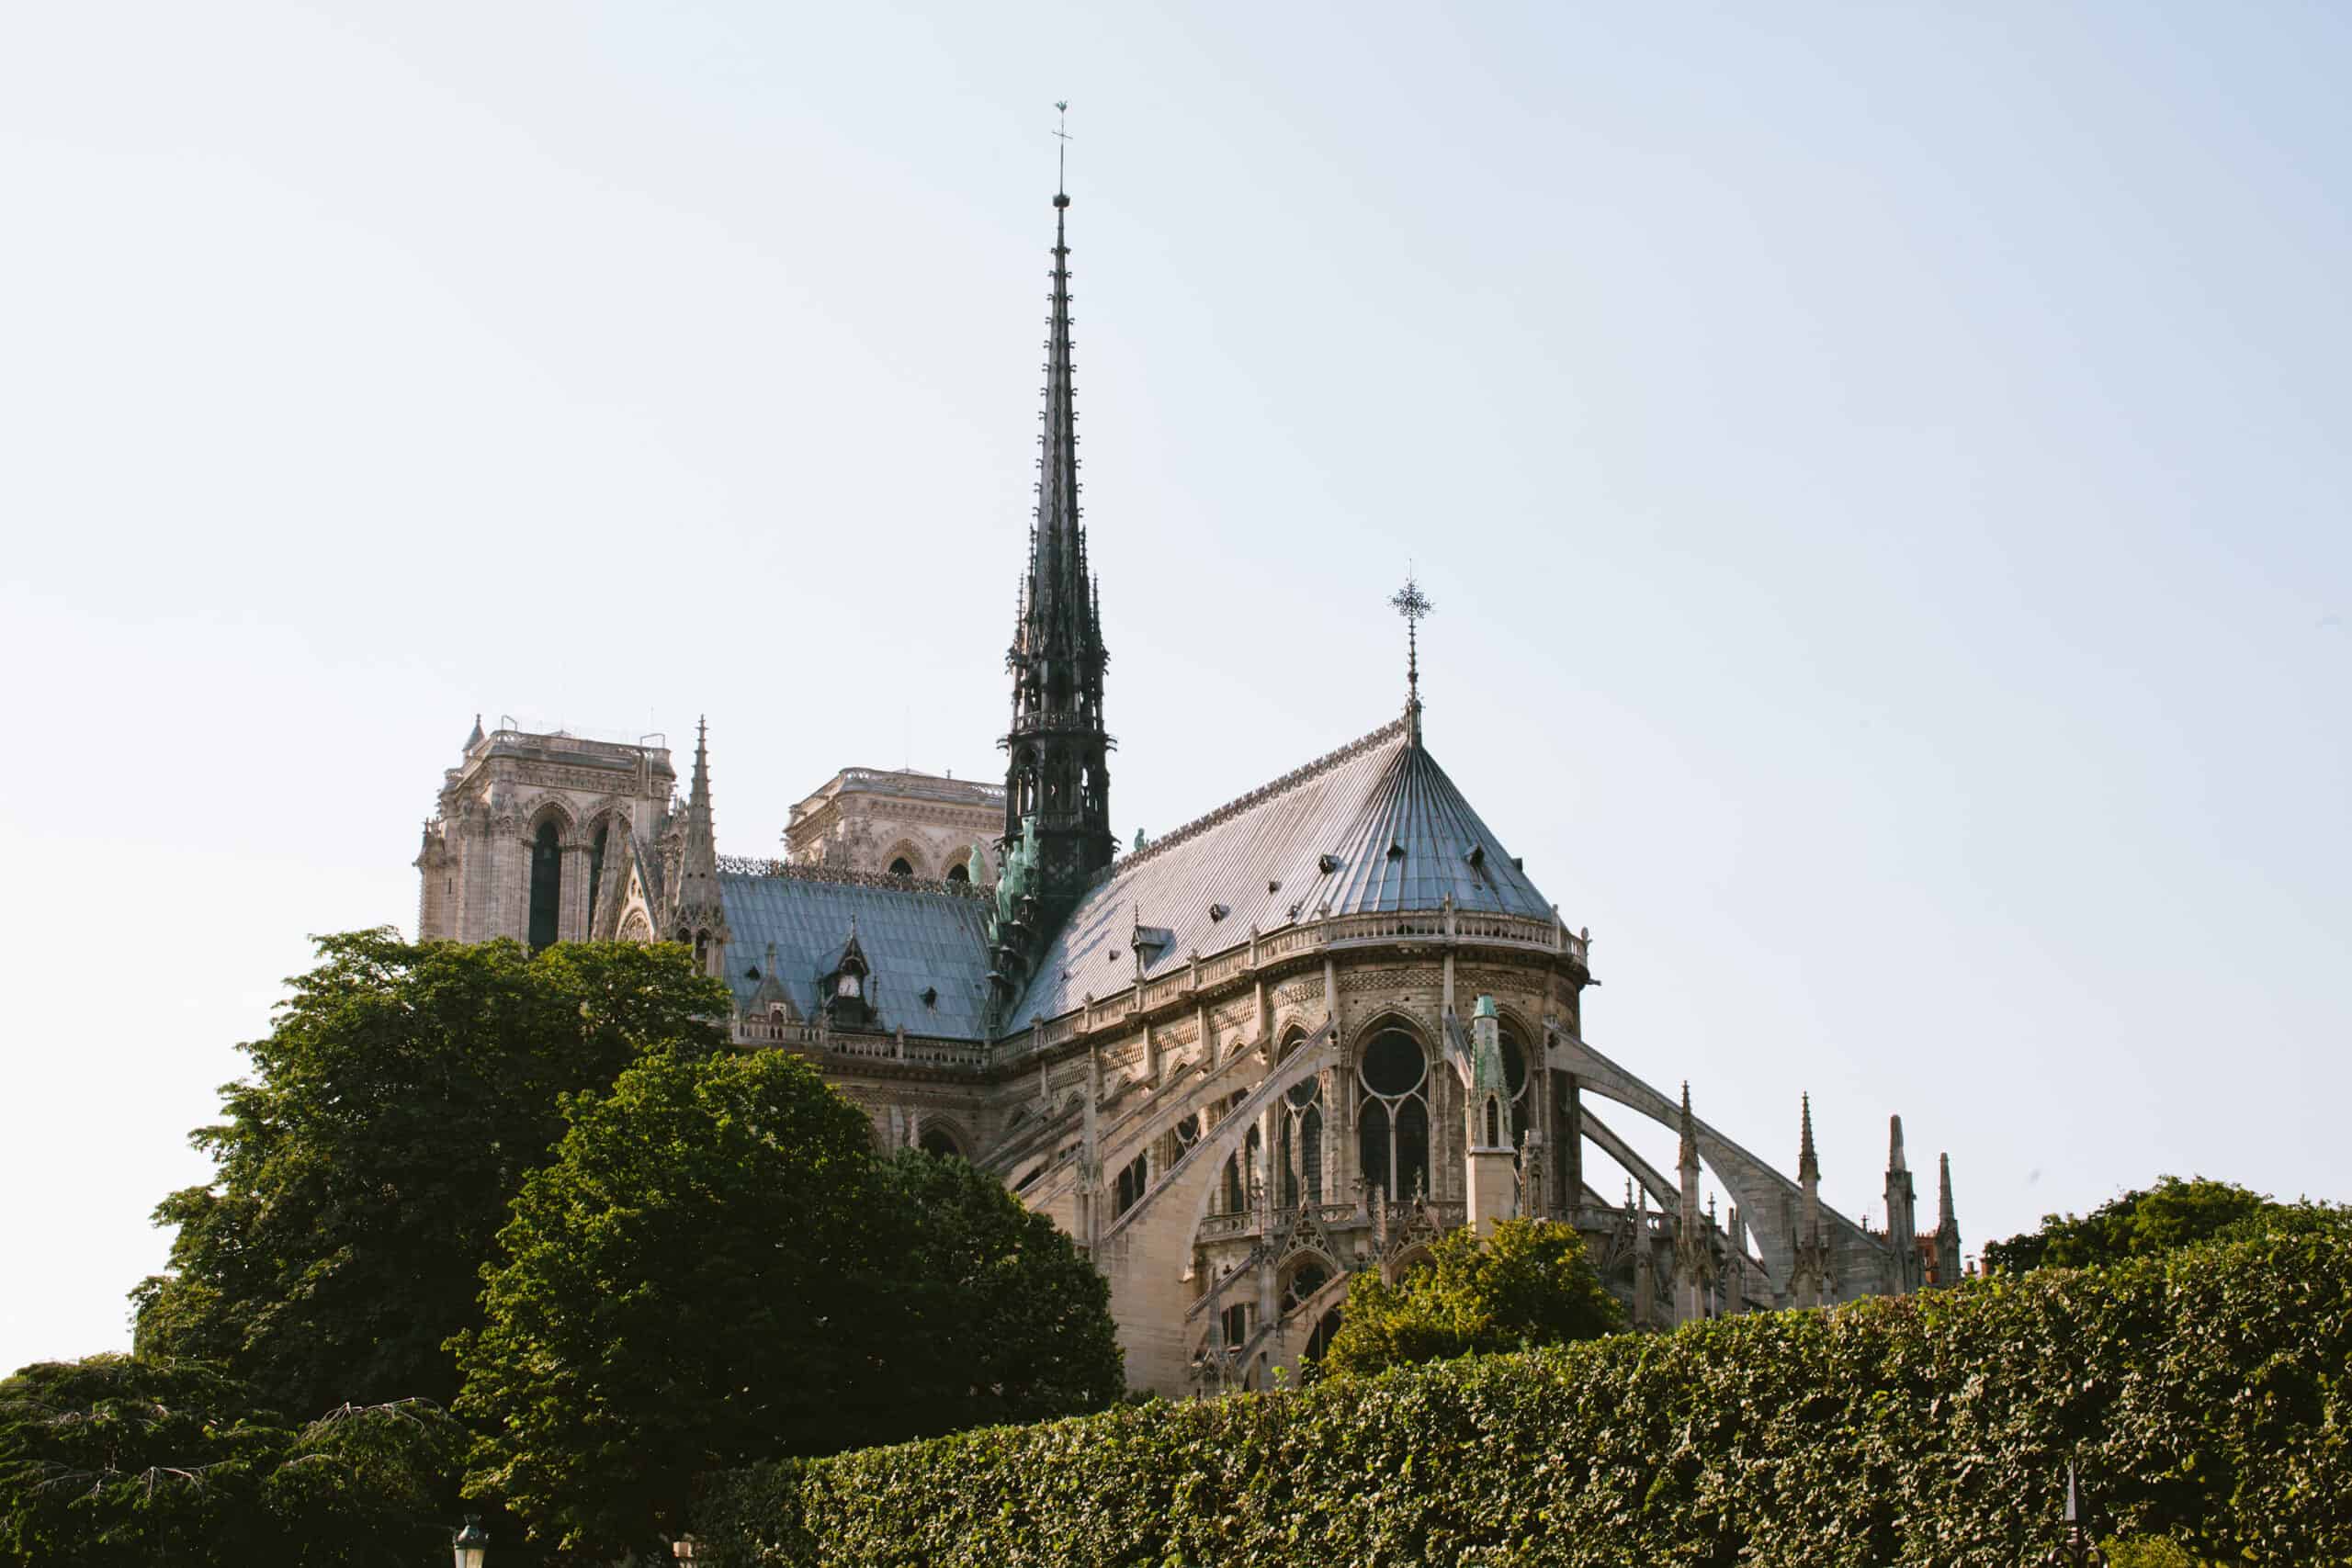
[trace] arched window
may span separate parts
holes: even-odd
[[[920,1138],[920,1146],[927,1153],[942,1158],[963,1158],[962,1151],[954,1137],[943,1128],[933,1126],[925,1129]]]
[[[1515,1153],[1525,1142],[1532,1102],[1528,1092],[1530,1078],[1526,1054],[1514,1033],[1506,1028],[1499,1031],[1499,1043],[1510,1097],[1509,1110],[1511,1146]]]
[[[888,869],[889,875],[904,877],[911,877],[914,874],[914,868],[905,856],[899,856],[892,861]]]
[[[1392,1201],[1430,1191],[1429,1148],[1428,1061],[1419,1043],[1402,1030],[1390,1028],[1374,1037],[1359,1061],[1357,1078],[1360,1168],[1367,1182]]]
[[[1322,1358],[1339,1331],[1341,1320],[1340,1308],[1334,1307],[1322,1314],[1303,1352],[1302,1359],[1308,1362],[1317,1361]]]
[[[1295,1086],[1287,1093],[1280,1123],[1281,1202],[1287,1209],[1305,1201],[1319,1202],[1323,1200],[1321,1081],[1317,1077]]]
[[[1227,1349],[1238,1348],[1248,1339],[1250,1311],[1249,1303],[1241,1303],[1224,1308],[1220,1315],[1220,1321]]]
[[[532,840],[529,886],[528,944],[535,949],[553,944],[559,936],[561,885],[561,850],[558,822],[552,816],[542,820]]]
[[[967,863],[959,860],[949,867],[944,880],[959,883],[969,883],[969,874]]]
[[[1148,1157],[1139,1154],[1132,1162],[1119,1172],[1116,1180],[1114,1216],[1122,1215],[1141,1201],[1148,1183]]]
[[[1302,1262],[1291,1272],[1281,1297],[1281,1312],[1285,1317],[1314,1297],[1332,1278],[1331,1271],[1317,1260],[1310,1258]]]

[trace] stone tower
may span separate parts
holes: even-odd
[[[650,838],[664,827],[675,780],[666,747],[599,741],[562,733],[529,733],[505,723],[486,733],[478,715],[458,766],[447,771],[415,865],[421,874],[418,938],[473,942],[505,938],[538,944],[589,939],[600,911],[616,894],[619,878],[605,874],[621,861],[631,834]]]
[[[1106,755],[1114,743],[1103,725],[1103,688],[1107,656],[1101,631],[1098,586],[1089,572],[1079,499],[1066,219],[1069,197],[1057,192],[1038,497],[1008,666],[1012,678],[1012,715],[1008,734],[1003,849],[1006,857],[1023,853],[1040,933],[1049,933],[1062,921],[1093,876],[1114,859]]]

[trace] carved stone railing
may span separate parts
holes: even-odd
[[[735,1020],[731,1037],[737,1044],[792,1047],[849,1061],[876,1062],[926,1068],[979,1069],[989,1066],[992,1054],[984,1043],[892,1033],[852,1033],[831,1031],[813,1023],[754,1014]]]
[[[797,863],[777,859],[721,855],[716,858],[718,870],[726,874],[764,877],[785,877],[813,882],[946,895],[967,898],[992,898],[992,889],[961,880],[919,878],[818,864]]]
[[[907,797],[931,799],[959,804],[1002,804],[1006,795],[1005,786],[973,781],[939,779],[927,775],[884,770],[852,768],[843,770],[840,776],[842,787],[864,790],[883,790]]]
[[[1199,1240],[1207,1241],[1255,1236],[1262,1234],[1264,1227],[1259,1214],[1246,1212],[1212,1213],[1203,1217],[1198,1234]]]
[[[1167,973],[1086,1001],[1060,1017],[1036,1022],[1030,1037],[1014,1037],[1013,1049],[1050,1049],[1099,1029],[1124,1027],[1138,1011],[1156,1012],[1228,986],[1276,964],[1289,963],[1311,953],[1400,942],[1474,943],[1563,955],[1581,964],[1587,961],[1587,941],[1553,919],[1440,910],[1321,917],[1265,933],[1245,933],[1240,942],[1217,953],[1177,964]]]

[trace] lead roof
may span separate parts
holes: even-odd
[[[1253,928],[1262,932],[1320,916],[1439,909],[1450,895],[1457,909],[1551,919],[1555,912],[1403,720],[1397,720],[1121,860],[1091,888],[1041,954],[1028,987],[1006,1019],[1011,1029],[1060,1014],[1133,982],[1136,928],[1152,928],[1143,952],[1147,979],[1245,941]]]

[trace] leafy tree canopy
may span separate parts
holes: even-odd
[[[1023,1418],[1092,1407],[1115,1395],[1121,1381],[1102,1280],[1053,1227],[967,1167],[913,1154],[879,1163],[871,1156],[867,1121],[797,1057],[765,1052],[705,1058],[650,1056],[623,1074],[603,1100],[580,1100],[552,1163],[526,1180],[487,1284],[485,1324],[458,1343],[465,1384],[458,1407],[485,1435],[473,1450],[468,1490],[504,1500],[547,1545],[608,1557],[648,1549],[680,1528],[696,1473],[761,1459],[823,1453],[982,1420]]]
[[[458,1431],[446,1413],[421,1402],[336,1411],[299,1429],[255,1407],[249,1388],[211,1368],[107,1354],[74,1362],[35,1363],[0,1382],[0,1562],[74,1563],[79,1568],[144,1568],[158,1563],[243,1568],[256,1562],[352,1568],[429,1562],[446,1547],[453,1499],[447,1483],[458,1448]]]
[[[143,1356],[211,1359],[250,1382],[269,1405],[305,1414],[343,1403],[454,1397],[458,1377],[444,1341],[478,1320],[479,1273],[522,1180],[563,1133],[562,1097],[602,1090],[649,1049],[702,1055],[721,1046],[726,992],[676,948],[618,944],[558,945],[531,954],[515,943],[408,943],[387,929],[319,938],[320,965],[296,979],[267,1038],[245,1045],[254,1075],[223,1089],[226,1120],[191,1136],[219,1165],[213,1182],[173,1194],[155,1210],[156,1223],[178,1226],[166,1273],[137,1289],[137,1348]]]
[[[888,1375],[876,1381],[876,1401],[865,1411],[866,1441],[894,1441],[973,1427],[1042,1419],[1102,1407],[1122,1396],[1125,1383],[1104,1278],[1046,1216],[1030,1211],[999,1181],[962,1161],[908,1149],[879,1166],[876,1269],[892,1320],[880,1351]]]
[[[1447,1233],[1430,1247],[1430,1262],[1391,1287],[1368,1271],[1351,1283],[1340,1327],[1323,1359],[1326,1376],[1369,1374],[1392,1366],[1591,1338],[1623,1326],[1623,1314],[1587,1259],[1580,1238],[1571,1225],[1532,1219],[1505,1220],[1484,1240],[1468,1227]]]
[[[2016,1272],[2044,1266],[2062,1267],[2100,1266],[2211,1239],[2233,1226],[2262,1225],[2283,1206],[2245,1188],[2200,1177],[2186,1179],[2165,1174],[2150,1189],[2127,1191],[2085,1215],[2046,1213],[2039,1230],[1986,1244],[1983,1257],[1987,1269]]]

